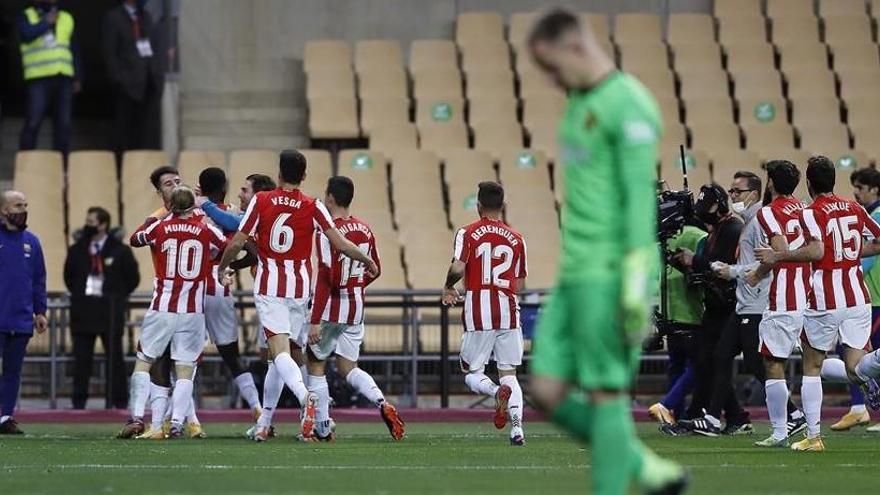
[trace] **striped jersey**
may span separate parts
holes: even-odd
[[[311,320],[314,325],[322,321],[327,322],[354,325],[362,323],[364,314],[364,289],[376,279],[366,274],[364,264],[352,259],[332,248],[328,238],[322,233],[316,237],[316,248],[318,264],[318,271]],[[368,224],[353,216],[346,218],[336,218],[334,224],[341,234],[355,245],[381,267],[374,236]]]
[[[323,203],[306,195],[300,189],[286,190],[278,188],[271,191],[258,192],[252,199],[239,226],[240,231],[255,239],[258,252],[258,260],[255,276],[254,292],[258,295],[295,299],[308,298],[311,294],[311,258],[315,231],[333,228],[333,220]]]
[[[802,311],[807,308],[810,285],[810,263],[785,262],[776,264],[773,268],[769,294],[768,311]],[[804,245],[805,241],[800,221],[801,212],[805,206],[802,202],[791,197],[779,197],[759,210],[757,217],[763,233],[768,242],[775,236],[784,236],[790,250],[795,250]]]
[[[526,244],[521,234],[517,232],[500,220],[483,218],[459,229],[455,234],[453,261],[462,261],[465,265],[464,283],[466,289],[462,319],[466,331],[515,329],[520,327],[519,306],[516,291],[516,280],[527,276]]]
[[[211,296],[231,297],[231,286],[225,286],[220,282],[219,265],[219,258],[212,263],[212,274],[208,278],[206,282],[206,295]],[[220,210],[234,212],[239,210],[231,205],[223,203],[217,203],[217,206]],[[222,231],[213,221],[209,216],[203,215],[201,220],[205,223],[213,226]],[[226,235],[227,241],[231,239],[234,232]]]
[[[871,303],[870,294],[864,282],[861,261],[863,238],[874,239],[880,236],[880,227],[859,204],[832,194],[819,196],[802,212],[802,226],[807,240],[818,240],[823,243],[824,251],[822,259],[813,263],[812,292],[810,299],[810,308],[821,311],[854,307]]]
[[[130,244],[134,247],[150,246],[154,260],[154,291],[151,306],[151,310],[173,313],[202,313],[206,281],[210,276],[213,259],[226,248],[226,239],[218,229],[201,221],[201,216],[193,215],[184,219],[174,214],[161,220],[144,225],[131,235]]]

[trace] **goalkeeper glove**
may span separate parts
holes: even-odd
[[[649,291],[653,273],[653,251],[649,248],[641,248],[630,251],[624,258],[622,269],[621,320],[623,335],[627,344],[639,346],[648,333],[650,318]]]

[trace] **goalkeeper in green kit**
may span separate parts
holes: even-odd
[[[676,494],[684,492],[687,479],[682,468],[653,454],[637,438],[629,405],[629,389],[638,370],[640,345],[650,325],[649,315],[659,259],[656,244],[656,148],[663,128],[656,101],[636,79],[619,71],[600,46],[590,28],[569,12],[556,10],[542,16],[533,27],[528,43],[533,60],[568,93],[567,106],[560,129],[560,157],[556,165],[564,167],[565,196],[562,218],[562,253],[557,286],[545,305],[538,324],[533,355],[531,394],[556,422],[592,447],[592,494],[611,495],[626,494],[633,483],[649,494]]]

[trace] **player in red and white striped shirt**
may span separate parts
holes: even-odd
[[[339,372],[353,388],[377,407],[393,439],[401,440],[405,434],[404,423],[399,417],[396,408],[388,402],[372,377],[356,365],[364,337],[364,289],[378,277],[366,273],[362,264],[347,257],[332,247],[327,235],[320,232],[315,242],[318,258],[318,273],[312,312],[308,351],[309,389],[319,395],[316,435],[319,440],[332,440],[329,413],[329,392],[325,374],[325,361],[334,354]],[[329,179],[326,190],[325,202],[339,232],[379,266],[380,262],[374,235],[368,224],[350,214],[350,206],[354,196],[354,185],[349,177],[338,176]]]
[[[523,348],[517,292],[522,289],[527,273],[526,246],[523,236],[503,222],[504,190],[498,182],[480,182],[477,207],[480,219],[459,229],[455,235],[453,260],[448,272],[442,303],[450,305],[461,299],[454,285],[464,277],[465,289],[463,319],[464,328],[460,356],[462,370],[467,373],[465,382],[474,393],[496,397],[495,427],[503,429],[509,417],[511,424],[510,438],[513,445],[521,445],[525,442],[522,426],[522,392],[516,376],[516,367],[521,364]],[[490,358],[497,362],[500,386],[495,384],[483,371]]]
[[[301,372],[290,355],[290,336],[308,322],[308,303],[311,293],[311,254],[316,230],[324,232],[333,247],[352,259],[365,263],[367,274],[378,275],[378,269],[373,261],[339,233],[323,203],[304,194],[299,188],[306,175],[306,158],[295,149],[281,152],[279,167],[279,186],[277,190],[257,193],[248,206],[240,226],[223,255],[220,266],[224,284],[232,283],[227,268],[236,258],[249,237],[254,237],[257,245],[258,259],[254,288],[256,309],[268,340],[270,364],[269,373],[281,378],[297,397],[305,411],[301,424],[303,438],[312,438],[318,396],[306,390]],[[273,412],[264,407],[253,439],[260,441],[267,440]]]
[[[880,228],[858,203],[834,195],[835,175],[835,164],[821,155],[809,159],[807,171],[807,183],[814,202],[802,212],[800,222],[806,241],[803,246],[793,250],[777,251],[770,249],[760,249],[757,256],[765,264],[806,261],[813,263],[812,291],[809,295],[810,305],[805,314],[804,330],[802,400],[807,423],[807,438],[793,445],[791,449],[803,451],[821,451],[825,448],[820,435],[821,406],[823,393],[820,375],[846,382],[851,380],[868,388],[869,402],[876,402],[878,390],[874,381],[858,373],[858,366],[870,347],[870,337],[872,328],[870,296],[863,280],[861,265],[864,238],[872,242],[880,236]],[[833,350],[838,340],[844,345],[844,362],[837,360],[829,365],[829,372],[823,372],[823,362],[828,352]]]
[[[188,188],[181,186],[174,189],[169,202],[171,216],[141,227],[131,235],[130,244],[134,247],[150,246],[155,258],[155,273],[154,292],[150,310],[146,313],[138,346],[137,362],[132,377],[131,417],[133,421],[141,424],[147,399],[150,393],[150,369],[154,361],[162,355],[170,343],[171,357],[175,364],[177,378],[172,398],[173,408],[171,438],[182,436],[183,423],[191,405],[193,384],[192,380],[196,362],[201,355],[205,344],[205,324],[203,311],[205,282],[210,274],[212,259],[225,248],[226,240],[219,230],[202,222],[200,216],[195,215],[194,193]]]
[[[769,305],[759,326],[759,336],[760,352],[764,355],[766,374],[765,388],[767,405],[773,431],[771,436],[755,444],[764,447],[776,447],[787,443],[787,406],[789,393],[785,379],[785,366],[788,358],[797,345],[802,330],[810,287],[810,264],[803,262],[787,262],[776,265],[762,264],[754,271],[747,274],[747,280],[753,285],[772,272],[772,280],[769,293]],[[800,213],[806,205],[792,196],[800,180],[800,172],[794,164],[785,160],[775,160],[767,163],[767,189],[772,197],[772,202],[758,211],[757,217],[762,230],[772,248],[778,251],[797,250],[805,243],[800,222]]]

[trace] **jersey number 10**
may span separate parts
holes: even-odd
[[[168,238],[161,246],[161,251],[166,254],[166,278],[172,279],[179,275],[182,279],[192,280],[196,278],[199,274],[202,262],[203,253],[202,244],[198,240],[192,239],[185,240],[181,243],[176,238]]]

